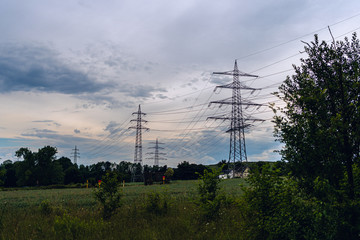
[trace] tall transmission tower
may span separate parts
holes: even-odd
[[[73,150],[72,156],[74,160],[74,164],[77,164],[77,159],[81,157],[80,156],[79,150],[75,144],[75,148],[71,150]]]
[[[136,137],[135,144],[134,161],[135,165],[132,171],[132,181],[137,181],[137,179],[143,179],[142,173],[140,175],[142,176],[137,176],[137,164],[140,164],[141,170],[141,172],[143,171],[142,166],[142,130],[149,130],[149,128],[145,127],[142,126],[142,124],[148,122],[145,120],[141,118],[147,114],[142,112],[141,113],[141,108],[139,103],[138,111],[131,114],[133,115],[137,115],[137,119],[132,119],[131,122],[136,122],[136,126],[129,127],[129,129],[136,129]]]
[[[142,123],[146,123],[147,121],[141,118],[147,114],[142,112],[141,111],[141,107],[139,103],[138,111],[131,114],[133,115],[137,115],[137,117],[136,119],[132,119],[131,122],[137,121],[136,122],[136,126],[129,127],[129,129],[136,129],[135,151],[134,156],[134,163],[140,163],[142,166],[142,130],[149,130],[149,128],[145,127],[142,126]]]
[[[239,77],[258,77],[258,76],[246,73],[239,71],[237,64],[237,60],[235,60],[234,69],[235,70],[223,72],[213,72],[213,74],[222,75],[228,75],[233,77],[233,81],[229,84],[218,86],[214,89],[215,92],[217,88],[225,88],[232,89],[232,97],[217,101],[213,101],[209,103],[209,107],[212,104],[228,105],[232,105],[231,115],[225,115],[210,117],[207,119],[223,120],[223,121],[227,120],[230,121],[230,128],[226,132],[230,133],[230,143],[229,158],[228,162],[234,164],[232,165],[233,171],[233,177],[235,177],[235,166],[238,161],[241,165],[242,162],[247,162],[247,157],[245,139],[245,129],[251,126],[251,124],[245,122],[252,121],[264,121],[260,119],[248,118],[244,118],[243,106],[256,106],[261,107],[262,105],[243,99],[241,95],[241,90],[249,90],[254,91],[259,89],[249,87],[240,82]],[[240,169],[241,174],[244,169]]]
[[[154,160],[154,166],[159,166],[159,160],[166,160],[166,158],[160,157],[158,156],[161,155],[166,155],[166,153],[163,153],[159,152],[159,149],[164,149],[164,148],[159,146],[159,144],[165,144],[157,141],[159,140],[157,139],[156,138],[156,142],[151,142],[151,144],[155,144],[155,146],[153,147],[149,147],[149,149],[155,149],[155,151],[153,152],[146,153],[149,154],[154,155],[154,157],[146,158],[149,159]]]

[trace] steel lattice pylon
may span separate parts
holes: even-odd
[[[142,166],[142,130],[149,130],[149,128],[145,127],[142,126],[142,123],[146,123],[147,121],[141,118],[147,114],[142,112],[141,113],[141,108],[139,104],[138,111],[133,113],[133,115],[137,115],[137,119],[132,119],[131,122],[136,121],[136,126],[130,127],[128,128],[131,129],[136,129],[135,151],[134,156],[134,162],[135,164],[140,163]]]
[[[155,144],[155,147],[149,147],[149,149],[155,149],[155,151],[154,152],[150,152],[146,154],[154,155],[154,157],[146,158],[149,159],[154,160],[154,166],[159,166],[159,160],[166,160],[166,158],[163,158],[159,156],[162,155],[166,155],[166,153],[161,153],[160,154],[159,149],[164,149],[164,148],[159,146],[159,144],[165,144],[157,141],[159,140],[157,139],[156,138],[156,142],[151,142],[151,144]]]
[[[233,79],[232,83],[216,87],[214,91],[218,88],[227,88],[232,89],[232,97],[223,100],[217,101],[212,101],[209,105],[214,104],[212,103],[223,105],[232,105],[232,108],[230,116],[225,115],[219,116],[209,117],[209,119],[222,120],[230,120],[230,128],[226,132],[230,133],[230,138],[229,163],[233,163],[233,176],[235,176],[235,162],[247,162],[247,157],[245,139],[245,129],[251,125],[246,123],[246,120],[257,121],[264,121],[259,119],[252,119],[244,118],[243,110],[242,106],[262,106],[261,104],[253,103],[253,102],[242,99],[241,92],[242,89],[246,90],[250,90],[254,91],[259,89],[249,87],[241,83],[239,79],[240,76],[249,77],[258,77],[258,76],[245,73],[238,70],[237,62],[235,59],[234,70],[225,72],[215,72],[212,74],[227,75],[233,76]],[[241,172],[245,169],[241,169],[240,172]]]

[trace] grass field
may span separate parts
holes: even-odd
[[[94,189],[88,188],[50,189],[39,190],[35,189],[28,189],[12,191],[0,191],[0,228],[1,232],[0,239],[204,239],[242,239],[230,226],[237,225],[241,222],[237,217],[237,210],[235,205],[222,209],[222,216],[214,222],[202,222],[198,207],[195,203],[197,196],[197,181],[175,181],[170,184],[145,186],[141,184],[126,184],[123,189],[123,205],[109,221],[102,220],[99,207],[93,196]],[[156,192],[166,197],[169,206],[166,214],[154,214],[146,210],[148,193]],[[240,179],[222,180],[221,187],[223,192],[228,196],[240,196],[242,192],[239,185],[245,182]]]

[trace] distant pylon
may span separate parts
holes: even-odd
[[[149,147],[149,149],[155,149],[155,151],[154,152],[150,152],[146,154],[150,154],[154,155],[154,157],[146,158],[149,159],[153,159],[154,161],[154,166],[159,166],[159,160],[166,160],[166,158],[159,157],[159,155],[166,155],[166,153],[161,153],[160,154],[159,149],[164,149],[163,147],[159,147],[159,144],[165,144],[163,143],[158,142],[158,139],[156,139],[156,142],[151,142],[151,144],[155,144],[155,147]]]
[[[136,129],[135,151],[134,156],[134,162],[135,164],[140,163],[142,166],[142,130],[149,130],[149,128],[145,127],[142,126],[142,123],[146,123],[147,121],[141,118],[147,114],[142,112],[141,113],[141,108],[139,103],[138,111],[133,113],[133,115],[137,115],[137,119],[130,120],[132,121],[130,122],[136,121],[136,126],[130,127],[128,128],[131,129]]]
[[[259,89],[249,87],[240,82],[239,76],[250,77],[258,77],[258,76],[245,73],[238,70],[237,62],[235,59],[234,70],[225,72],[213,72],[213,74],[226,75],[234,76],[232,83],[216,87],[214,91],[218,88],[227,88],[232,89],[232,97],[223,100],[215,101],[210,102],[209,106],[213,103],[223,105],[232,105],[232,110],[230,116],[225,114],[220,116],[209,117],[209,119],[222,120],[230,120],[230,128],[226,132],[230,132],[230,142],[229,159],[229,163],[233,162],[233,176],[235,176],[235,162],[247,162],[247,157],[245,139],[245,128],[246,128],[252,125],[244,122],[249,121],[264,121],[260,119],[248,118],[244,118],[243,110],[242,106],[256,106],[260,107],[263,105],[242,99],[241,94],[241,89],[254,91]],[[241,174],[244,169],[243,169],[240,170]]]
[[[81,157],[80,156],[79,150],[75,144],[75,148],[71,150],[73,150],[72,156],[74,161],[74,164],[77,164],[77,159]]]

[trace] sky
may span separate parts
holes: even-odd
[[[328,25],[337,41],[360,30],[360,1],[320,0],[315,1],[277,0],[259,1],[230,0],[216,1],[192,0],[175,1],[163,0],[78,0],[35,0],[31,1],[1,0],[0,8],[0,162],[7,160],[17,161],[15,151],[24,146],[34,151],[49,145],[57,148],[59,157],[64,156],[73,159],[75,145],[79,151],[77,163],[87,165],[103,161],[116,162],[134,160],[135,133],[136,113],[140,104],[148,130],[142,132],[143,164],[154,164],[153,155],[156,138],[161,144],[164,159],[160,164],[175,167],[183,161],[200,164],[213,164],[229,157],[229,122],[209,119],[208,117],[231,113],[231,106],[208,103],[231,97],[231,89],[219,89],[214,92],[215,87],[232,82],[232,78],[211,73],[233,70],[235,58],[240,71],[257,75],[257,78],[241,77],[240,81],[245,85],[259,89],[255,91],[242,90],[242,99],[264,105],[259,108],[244,108],[244,116],[266,120],[262,122],[251,122],[252,127],[246,130],[246,148],[248,161],[277,161],[282,157],[273,150],[280,150],[282,145],[273,138],[272,112],[268,107],[271,102],[282,107],[282,102],[272,95],[287,77],[293,75],[292,64],[299,65],[301,58],[307,58],[303,52],[304,42],[312,42],[316,33],[321,40],[331,41]]]

